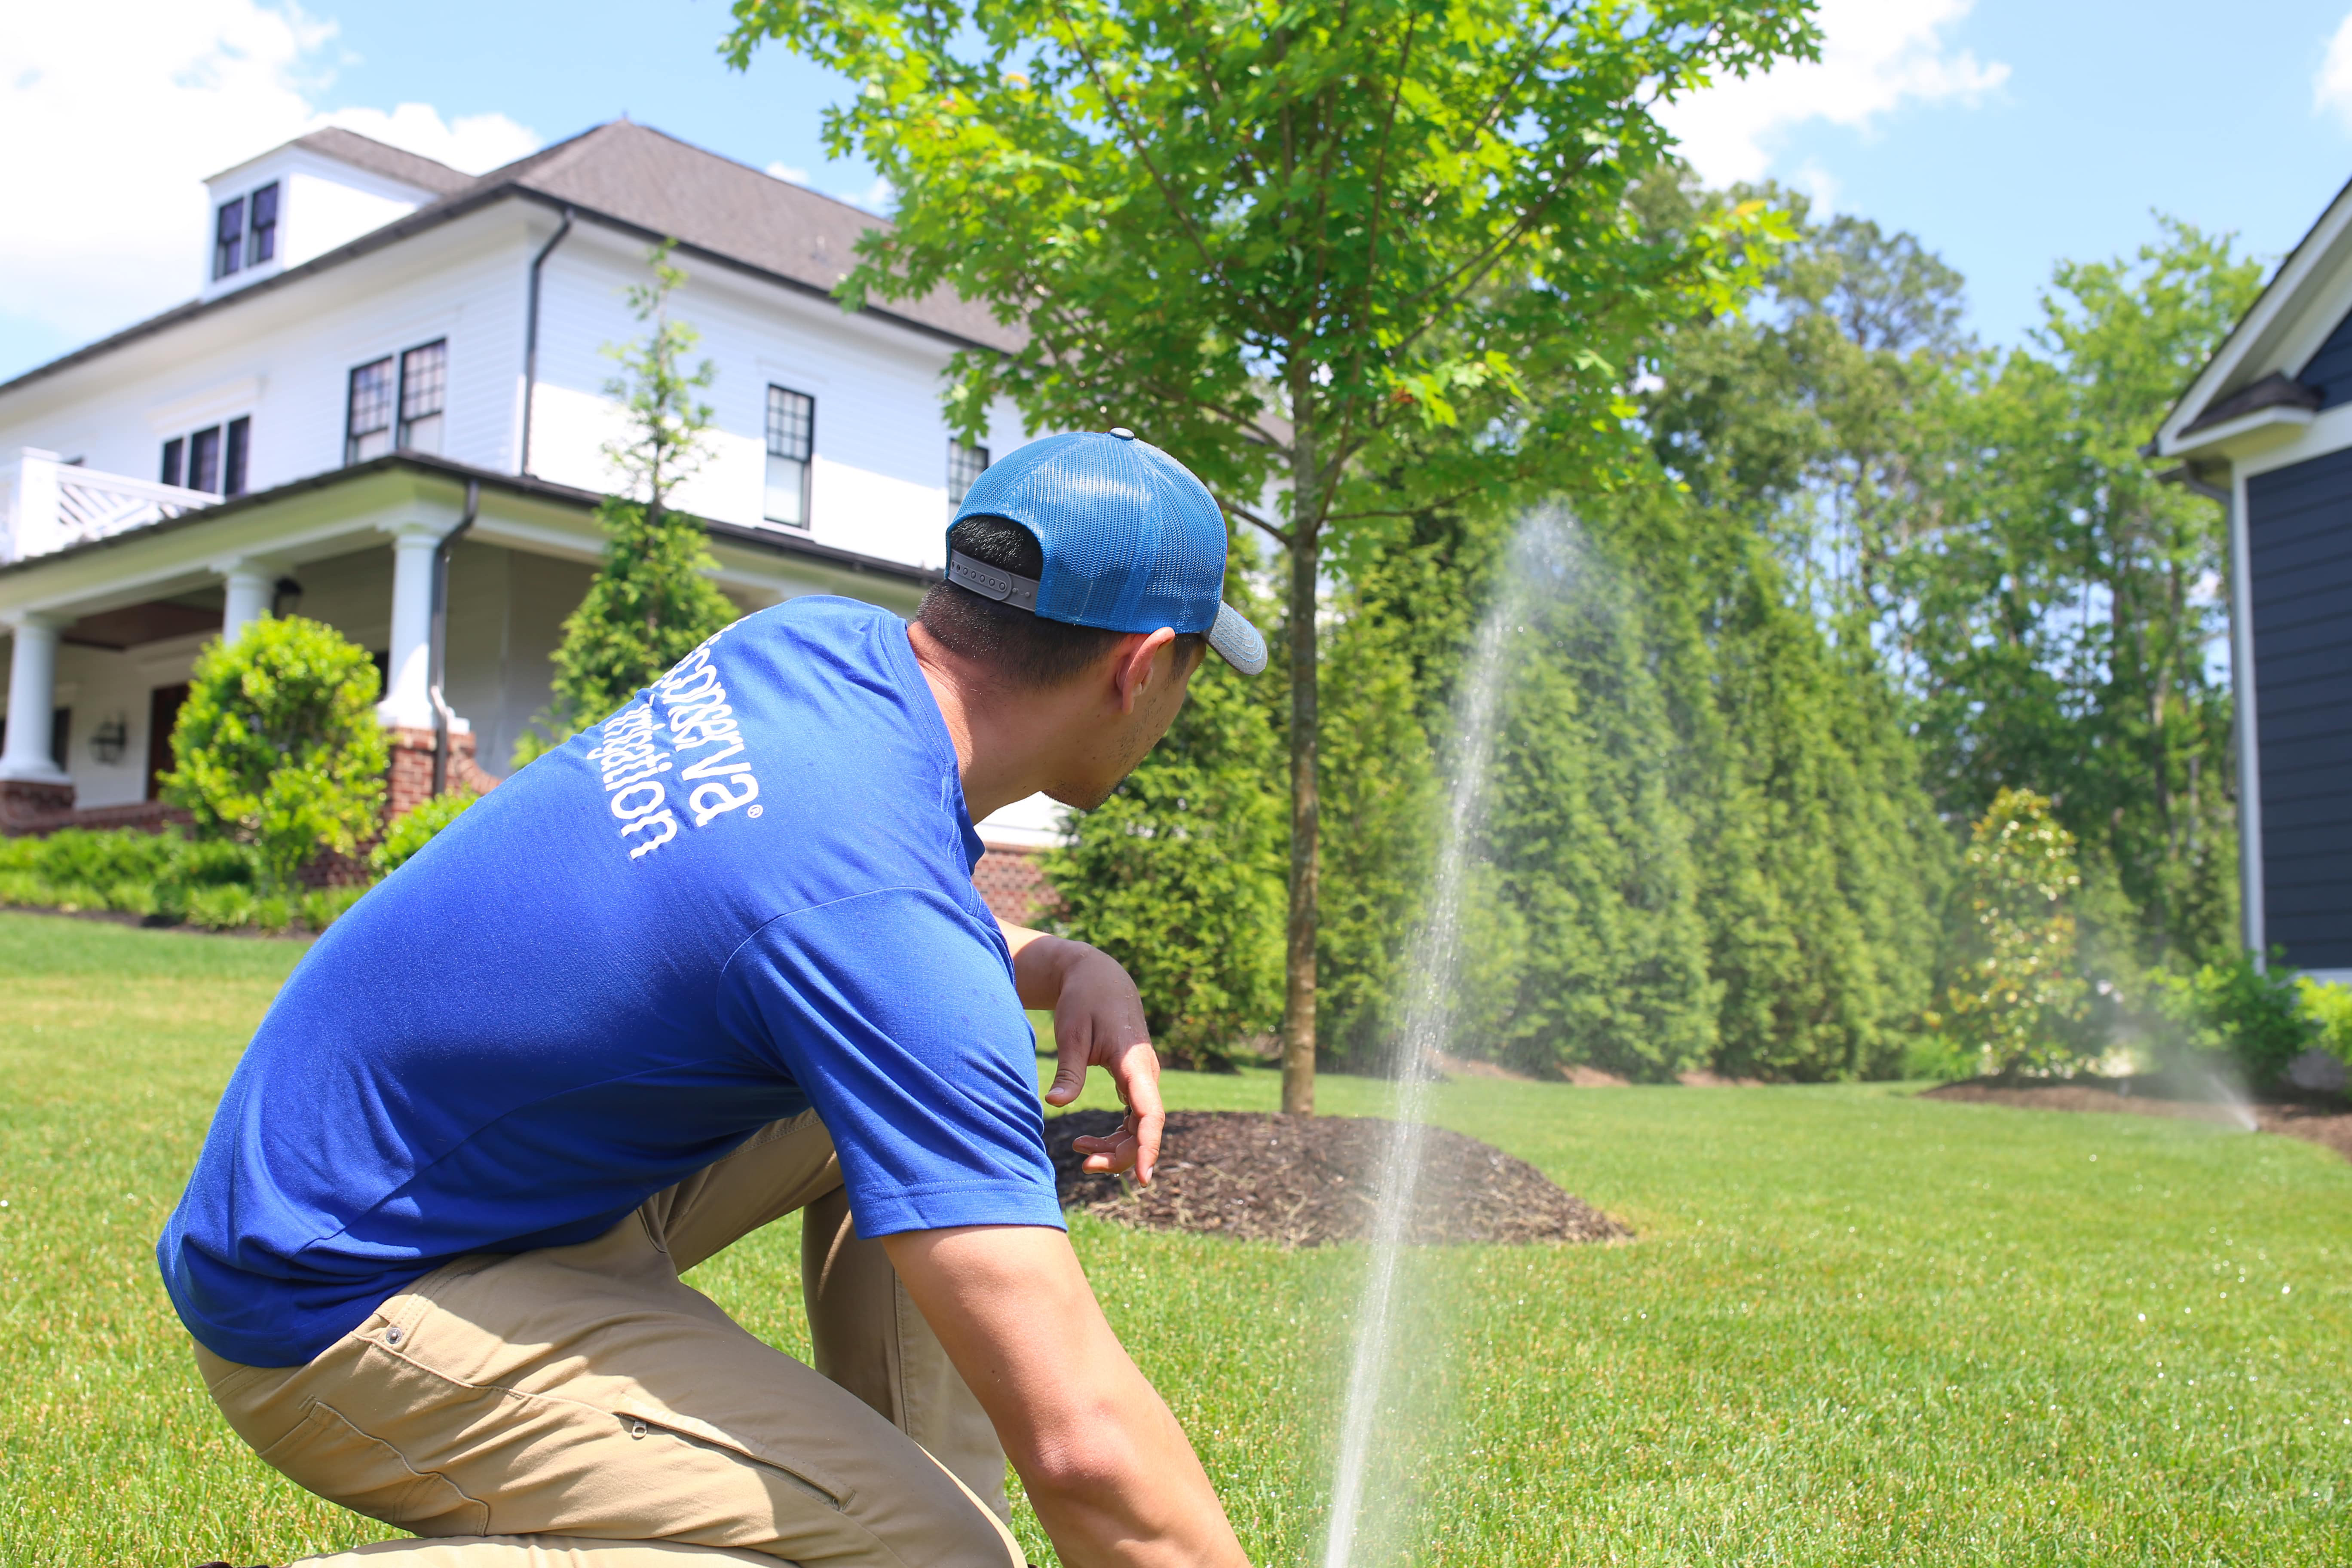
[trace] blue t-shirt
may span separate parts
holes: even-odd
[[[851,600],[805,597],[746,618],[711,639],[614,716],[520,773],[462,816],[329,930],[295,969],[230,1079],[187,1190],[157,1245],[166,1290],[194,1338],[232,1363],[299,1365],[359,1324],[387,1297],[456,1257],[582,1243],[601,1234],[650,1195],[724,1155],[761,1126],[814,1106],[833,1136],[861,1236],[982,1223],[1060,1226],[1027,1026],[1002,936],[970,880],[979,855],[950,735],[898,617]]]

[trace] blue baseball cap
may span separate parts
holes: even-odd
[[[1169,455],[1122,428],[1105,433],[1068,433],[1028,443],[984,471],[969,489],[951,524],[974,516],[1003,517],[1028,529],[1043,549],[1042,575],[1034,581],[972,559],[950,547],[947,579],[961,587],[1052,619],[1113,631],[1205,633],[1209,645],[1236,671],[1255,676],[1266,666],[1266,646],[1255,627],[1222,600],[1227,537],[1221,510],[1202,481]]]

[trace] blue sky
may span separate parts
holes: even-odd
[[[721,0],[406,0],[398,6],[317,0],[299,11],[272,0],[128,0],[117,5],[19,11],[0,37],[0,143],[42,153],[14,163],[15,212],[49,217],[0,227],[0,378],[192,294],[205,225],[200,177],[328,118],[468,167],[484,167],[623,112],[757,167],[773,167],[851,200],[880,201],[870,169],[824,159],[818,117],[841,83],[772,47],[743,76],[724,69],[713,50],[729,20]],[[1717,91],[1675,119],[1702,172],[1719,180],[1769,174],[1924,239],[1968,277],[1973,328],[1991,342],[2015,342],[2035,319],[2035,297],[2058,258],[2110,257],[2150,237],[2152,208],[2241,237],[2250,249],[2274,258],[2294,242],[2352,169],[2352,0],[2263,0],[2258,6],[2166,0],[1826,0],[1827,60]]]

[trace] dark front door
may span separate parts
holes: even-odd
[[[190,692],[187,684],[178,684],[152,689],[145,798],[152,801],[159,798],[158,774],[173,767],[171,736],[180,709]]]

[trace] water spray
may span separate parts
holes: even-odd
[[[1367,1473],[1396,1329],[1400,1270],[1421,1180],[1433,1063],[1451,1044],[1465,889],[1486,802],[1510,635],[1529,612],[1533,597],[1567,565],[1564,524],[1555,516],[1538,512],[1519,526],[1456,696],[1451,779],[1433,901],[1416,943],[1408,1005],[1396,1058],[1397,1100],[1379,1184],[1369,1273],[1364,1286],[1342,1422],[1324,1568],[1349,1568],[1360,1544]]]

